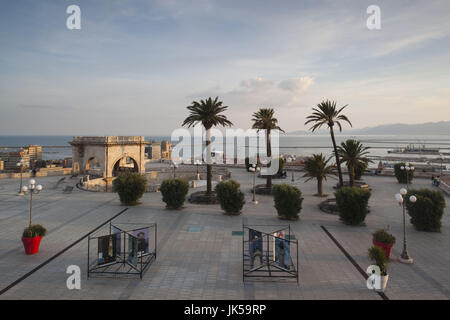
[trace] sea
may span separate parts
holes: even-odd
[[[369,156],[377,159],[385,157],[404,157],[408,159],[426,157],[437,163],[440,157],[444,158],[444,162],[450,161],[450,134],[448,135],[336,135],[336,141],[338,145],[348,139],[355,139],[361,141],[365,146],[370,147],[369,152]],[[74,138],[71,136],[0,136],[0,152],[17,148],[29,145],[39,145],[43,146],[43,160],[55,160],[67,158],[72,156],[72,150],[69,142]],[[332,145],[330,135],[319,134],[297,135],[280,135],[279,145],[281,154],[303,157],[316,153],[322,153],[326,156],[332,156]],[[408,147],[406,146],[423,147],[433,149],[439,149],[439,154],[430,155],[416,154],[398,154],[388,153],[389,150]],[[171,139],[167,136],[146,136],[146,140],[162,141]]]

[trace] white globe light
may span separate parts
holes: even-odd
[[[400,194],[402,195],[406,195],[407,193],[407,189],[403,188],[400,189]]]
[[[28,191],[28,187],[27,186],[23,186],[22,188],[22,192],[26,193]]]
[[[405,167],[403,166],[402,165],[400,169],[402,170],[405,170]]]
[[[406,171],[410,171],[411,168],[410,167],[406,167]]]
[[[413,171],[414,170],[416,169],[412,166],[412,167],[409,169]]]
[[[36,188],[37,191],[41,191],[42,189],[42,185],[37,185]]]
[[[413,203],[415,203],[417,200],[416,196],[412,195],[411,197],[410,195],[409,201]]]
[[[29,181],[30,185],[35,185],[36,181],[33,179],[32,179]]]
[[[249,167],[249,171],[254,172],[255,170],[255,168],[253,167]]]
[[[397,193],[395,196],[396,201],[400,203],[403,203],[403,198],[401,194]]]

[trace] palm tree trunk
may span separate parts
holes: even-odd
[[[335,140],[334,131],[332,126],[330,126],[330,132],[332,140],[335,156],[336,160],[336,164],[338,172],[339,180],[339,185],[341,188],[344,184],[343,185],[343,180],[341,168],[340,161],[337,149],[336,141]]]
[[[268,159],[270,159],[270,163],[269,161],[270,166],[272,166],[271,151],[270,132],[267,128],[266,133],[266,145],[267,151],[266,151]],[[266,187],[271,193],[272,183],[272,176],[270,173],[266,178]]]
[[[349,173],[349,184],[352,188],[354,185],[354,181],[355,171],[354,166],[350,166],[348,167]]]
[[[213,194],[212,193],[212,175],[211,152],[210,148],[211,140],[211,133],[210,128],[206,128],[206,149],[207,155],[206,153],[207,173],[207,189],[206,193],[209,195]]]
[[[321,198],[323,195],[323,182],[322,178],[318,178],[317,181],[318,194]]]

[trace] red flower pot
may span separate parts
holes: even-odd
[[[38,252],[40,243],[42,238],[42,236],[37,236],[39,237],[27,238],[22,237],[22,240],[26,254],[30,255],[34,254]]]
[[[390,257],[391,251],[392,250],[393,244],[389,244],[378,242],[373,239],[373,245],[379,247],[383,250],[385,254],[387,259],[391,258]]]

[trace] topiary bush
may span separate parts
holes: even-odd
[[[235,215],[239,214],[242,208],[245,203],[245,198],[244,194],[240,189],[240,185],[237,181],[233,180],[228,180],[228,181],[217,184],[215,188],[216,196],[219,202],[221,207],[226,213]]]
[[[354,169],[354,175],[355,173],[354,179],[356,180],[360,180],[361,178],[368,166],[368,164],[364,162],[360,162]]]
[[[118,193],[120,200],[123,204],[130,205],[138,204],[138,200],[142,197],[146,190],[146,185],[147,181],[144,175],[134,172],[127,172],[119,175],[113,182],[113,190]]]
[[[396,238],[391,234],[382,229],[380,229],[378,230],[371,235],[373,235],[373,239],[377,242],[390,245],[394,245],[396,241]]]
[[[43,238],[46,234],[46,230],[47,231],[42,225],[36,224],[37,225],[32,225],[24,229],[23,234],[23,238],[32,238],[42,236]]]
[[[336,201],[339,213],[340,219],[343,223],[350,225],[360,225],[363,223],[368,212],[368,202],[371,195],[371,192],[368,190],[355,187],[343,187],[335,192]]]
[[[387,260],[386,256],[384,252],[381,248],[376,246],[373,246],[368,249],[368,253],[369,257],[380,269],[380,274],[383,276],[387,275]]]
[[[162,195],[162,201],[166,203],[166,207],[169,209],[178,209],[182,207],[186,199],[186,195],[188,194],[189,189],[189,185],[187,181],[182,179],[168,179],[163,181],[160,187],[160,191]]]
[[[409,182],[412,182],[414,177],[414,170],[407,171],[405,170],[401,170],[401,166],[402,167],[406,166],[406,164],[402,162],[394,165],[394,173],[399,183],[406,184],[407,182],[407,176]]]
[[[272,188],[272,193],[274,197],[275,207],[277,211],[279,218],[283,219],[296,220],[300,217],[298,215],[302,208],[302,204],[303,200],[301,191],[297,188],[293,186],[286,184],[281,184],[279,185],[274,185]]]
[[[441,221],[446,203],[443,195],[441,191],[436,191],[425,188],[416,190],[410,189],[406,197],[406,206],[408,213],[411,218],[410,220],[416,229],[421,231],[440,232],[441,226]],[[409,199],[413,194],[418,200],[414,203],[410,202]]]

